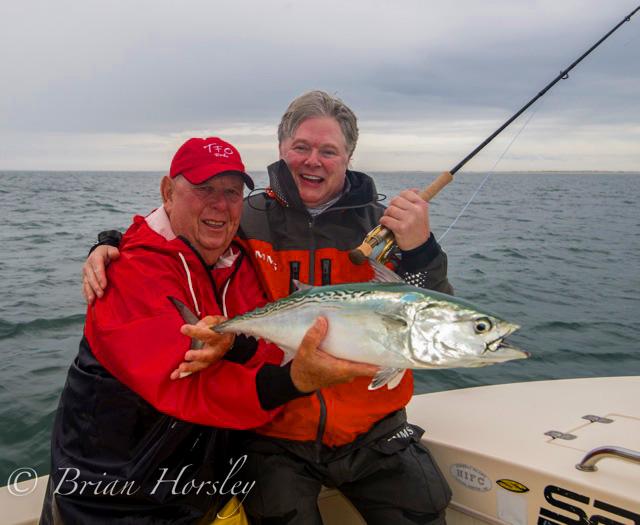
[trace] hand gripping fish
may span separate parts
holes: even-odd
[[[528,353],[509,345],[503,340],[520,327],[478,308],[463,300],[406,284],[394,273],[378,263],[372,261],[375,277],[373,282],[314,287],[302,285],[298,291],[285,298],[231,319],[211,328],[220,333],[241,333],[271,341],[284,351],[283,366],[293,358],[306,332],[317,317],[324,316],[328,321],[329,331],[320,348],[335,357],[381,366],[368,388],[374,390],[387,384],[390,389],[398,385],[406,369],[433,369],[482,366],[529,357]]]

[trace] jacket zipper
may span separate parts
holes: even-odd
[[[315,392],[320,404],[320,410],[319,419],[318,430],[316,438],[316,462],[319,463],[321,462],[321,455],[323,442],[323,438],[326,426],[327,413],[327,409],[325,400],[320,389]]]
[[[316,391],[316,393],[320,406],[320,410],[318,428],[316,438],[316,458],[317,462],[321,462],[322,441],[326,427],[327,411],[326,402],[320,390]],[[311,246],[309,252],[309,285],[313,286],[315,282],[315,238],[313,229],[315,220],[314,217],[310,217],[308,224],[309,228],[309,234],[311,241]]]
[[[309,268],[309,285],[314,286],[315,282],[315,238],[313,233],[314,219],[315,218],[311,217],[308,224],[309,226],[309,234],[312,241],[310,250],[309,251],[310,255]]]

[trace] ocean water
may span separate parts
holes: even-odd
[[[640,306],[640,215],[636,209],[640,196],[640,174],[618,173],[493,173],[464,214],[441,242],[449,257],[449,276],[457,295],[487,307],[522,325],[511,342],[533,353],[531,358],[485,368],[417,372],[416,391],[420,393],[488,384],[561,378],[640,374],[640,340],[637,317]],[[80,267],[99,230],[127,227],[134,213],[146,213],[159,204],[159,173],[0,172],[0,206],[4,223],[0,232],[0,351],[0,486],[5,485],[10,472],[19,467],[33,467],[40,475],[48,472],[50,428],[69,364],[75,356],[82,331],[85,308],[80,289]],[[462,173],[431,204],[431,227],[440,238],[484,179],[484,174]],[[375,173],[379,191],[390,196],[407,187],[422,187],[435,177],[432,173]],[[257,186],[265,186],[266,174],[256,174]]]

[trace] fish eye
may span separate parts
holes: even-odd
[[[493,327],[491,320],[485,317],[475,320],[474,329],[476,333],[481,334],[485,333],[491,330]]]

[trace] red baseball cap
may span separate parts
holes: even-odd
[[[233,145],[216,137],[207,138],[192,138],[186,141],[178,150],[173,158],[170,169],[170,178],[180,175],[184,176],[191,184],[200,184],[217,175],[222,174],[235,173],[242,176],[247,187],[253,191],[254,183],[250,176],[245,172],[245,168],[238,151]]]

